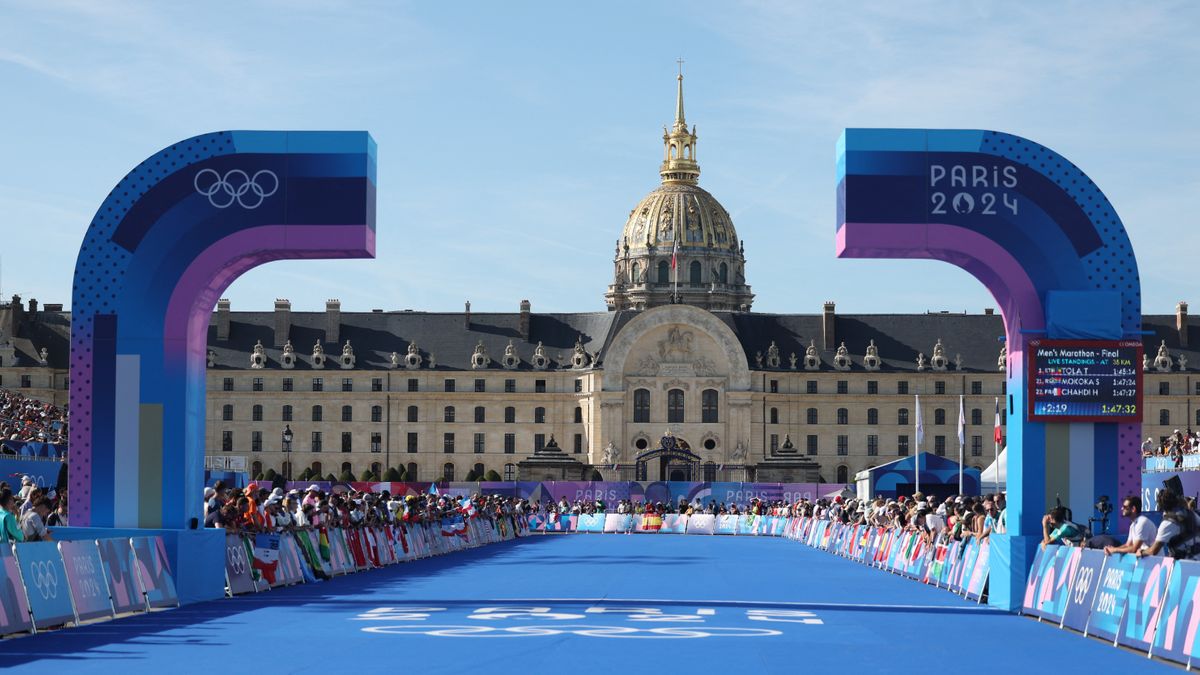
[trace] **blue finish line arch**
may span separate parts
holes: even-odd
[[[206,330],[217,299],[239,275],[260,264],[281,259],[366,258],[375,256],[376,145],[367,132],[224,131],[189,138],[154,154],[129,173],[105,199],[86,233],[76,264],[72,301],[72,349],[70,369],[70,506],[73,525],[104,527],[185,528],[201,515],[205,432]]]
[[[991,603],[1012,609],[1018,607],[1033,548],[1041,536],[1040,517],[1058,496],[1078,513],[1091,513],[1096,496],[1139,494],[1139,423],[1048,423],[1028,420],[1026,390],[1032,340],[1043,338],[1122,340],[1141,338],[1141,297],[1137,264],[1127,233],[1108,199],[1082,171],[1051,149],[1013,135],[990,131],[955,130],[846,129],[837,147],[838,211],[836,242],[838,258],[921,258],[945,261],[966,270],[987,287],[1000,305],[1006,330],[1008,421],[1008,535],[995,537]]]

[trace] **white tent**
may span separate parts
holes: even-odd
[[[985,493],[992,491],[999,482],[999,489],[1004,489],[1006,485],[1007,471],[1006,472],[1007,459],[1006,455],[1007,447],[1001,449],[999,454],[997,460],[982,471],[980,482],[981,490]]]

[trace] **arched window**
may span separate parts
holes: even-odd
[[[669,158],[673,160],[677,158],[677,146],[671,143],[669,150]]]
[[[344,405],[341,410],[341,418],[343,422],[349,422],[353,421],[353,410],[352,406]]]
[[[252,408],[252,421],[263,421],[263,406],[259,404],[255,404]]]
[[[1159,414],[1159,425],[1170,425],[1170,413],[1168,409],[1160,409]]]
[[[506,463],[504,466],[504,470],[503,479],[506,481],[511,481],[515,480],[516,476],[516,465],[512,463]]]
[[[684,149],[684,157],[687,159],[691,159],[691,148],[690,144],[685,144]]]
[[[448,481],[454,481],[455,470],[453,463],[446,462],[443,467],[443,480]]]
[[[650,392],[646,389],[638,389],[634,391],[634,423],[648,423],[650,420]]]
[[[639,263],[636,262],[632,264],[631,273],[630,283],[640,283],[640,273],[641,269]]]
[[[323,409],[321,405],[314,405],[311,410],[312,422],[319,422],[323,420]]]
[[[728,267],[726,263],[722,262],[719,267],[718,276],[718,281],[721,283],[728,283]]]
[[[320,479],[322,472],[322,463],[318,461],[314,461],[311,465],[311,472],[315,479]]]
[[[702,423],[717,423],[719,420],[718,404],[719,402],[718,391],[714,389],[707,389],[702,391]]]
[[[935,409],[934,422],[935,425],[946,425],[946,413],[944,409],[938,408]]]
[[[407,463],[406,476],[406,480],[415,482],[419,481],[418,464],[414,462]]]
[[[353,475],[352,463],[348,462],[343,462],[341,465],[341,471],[344,473],[349,473]]]
[[[262,461],[254,461],[251,466],[251,477],[257,480],[259,476],[263,473],[262,468]]]
[[[848,467],[844,465],[837,466],[836,482],[839,483],[845,484],[849,482],[848,477]]]
[[[371,406],[371,422],[382,422],[383,410],[381,406]]]
[[[670,266],[668,261],[663,260],[658,263],[658,274],[657,283],[664,284],[670,283]]]
[[[545,407],[536,407],[534,410],[534,423],[539,424],[545,424]]]
[[[381,464],[378,462],[373,462],[370,466],[371,471],[374,476],[377,480],[381,479],[382,475],[381,470]]]
[[[668,423],[684,423],[684,392],[679,389],[673,389],[668,391],[667,412]]]
[[[482,481],[485,473],[486,473],[484,463],[476,463],[473,468],[473,469],[477,476],[477,480]]]
[[[867,425],[878,425],[878,409],[874,408],[869,408],[867,411]]]
[[[807,408],[806,413],[806,423],[812,425],[818,424],[818,412],[817,408]]]
[[[515,423],[515,407],[505,407],[504,414],[504,423]]]
[[[455,422],[455,410],[454,406],[446,406],[444,409],[444,422],[449,423]]]
[[[838,408],[836,414],[836,423],[840,425],[848,425],[848,409],[844,408]]]
[[[769,409],[769,424],[779,424],[779,418],[778,409],[773,407]]]
[[[485,407],[481,406],[476,406],[474,409],[474,423],[485,423]]]
[[[582,407],[576,406],[574,410],[574,422],[578,424],[583,423],[583,414]]]
[[[418,421],[418,407],[414,405],[407,406],[407,421],[410,423],[414,423]]]
[[[909,410],[906,408],[900,408],[897,412],[897,425],[909,425]]]
[[[293,407],[290,405],[283,405],[281,413],[281,420],[287,422],[293,421]]]
[[[222,421],[233,421],[233,405],[227,404],[222,406]]]
[[[699,286],[702,282],[701,278],[702,272],[701,263],[698,261],[692,261],[689,266],[689,283],[694,286]]]

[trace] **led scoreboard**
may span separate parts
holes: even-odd
[[[1054,422],[1139,422],[1142,418],[1142,368],[1143,344],[1139,341],[1032,340],[1030,344],[1030,364],[1028,370],[1028,416],[1031,421]]]

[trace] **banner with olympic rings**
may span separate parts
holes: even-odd
[[[104,567],[95,540],[62,541],[58,545],[65,566],[67,579],[77,618],[81,621],[112,617],[114,613],[108,586],[104,574]]]
[[[711,535],[715,533],[716,525],[716,516],[711,514],[696,514],[689,517],[687,522],[686,529],[686,534],[707,535]]]
[[[0,544],[0,635],[33,631],[33,625],[31,619],[29,602],[23,585],[18,563],[10,544]]]
[[[34,542],[17,545],[15,552],[21,571],[35,626],[38,630],[75,622],[76,620],[64,564],[59,550],[54,542]]]

